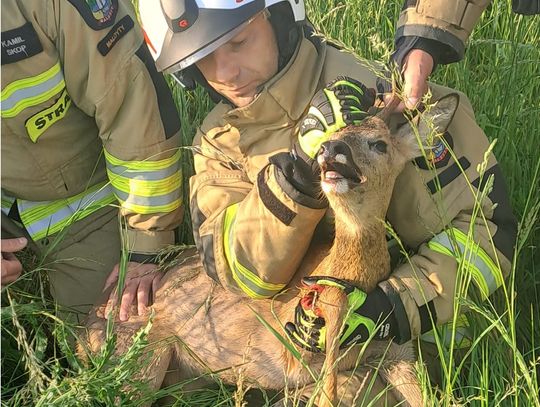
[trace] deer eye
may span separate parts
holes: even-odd
[[[387,145],[384,141],[380,140],[372,142],[368,142],[369,147],[371,150],[375,150],[380,153],[384,153],[383,154],[387,152]]]

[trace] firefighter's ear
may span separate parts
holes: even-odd
[[[444,134],[451,122],[459,105],[459,94],[453,93],[443,97],[434,104],[427,106],[425,111],[418,115],[407,123],[399,128],[393,135],[397,147],[405,157],[411,159],[422,154],[422,147],[433,145],[433,139],[439,135]]]

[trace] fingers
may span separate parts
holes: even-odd
[[[109,276],[108,277],[104,285],[103,292],[107,291],[110,287],[111,286],[117,281],[119,273],[119,264],[117,264],[113,269]]]
[[[120,301],[119,312],[119,319],[123,322],[129,319],[132,306],[135,301],[137,306],[137,314],[140,316],[146,314],[147,310],[158,289],[161,278],[160,274],[156,273],[157,266],[153,264],[142,264],[130,262],[127,269],[125,283]],[[111,294],[105,308],[106,315],[118,305],[118,294],[116,289]],[[118,280],[119,268],[117,264],[107,280],[105,290]]]
[[[1,270],[1,286],[12,283],[18,279],[22,272],[22,265],[18,259],[11,253],[2,253]]]
[[[140,283],[136,280],[133,280],[128,283],[123,292],[119,312],[119,319],[123,322],[129,320],[129,312],[132,304],[137,294],[137,290]]]
[[[17,252],[25,248],[28,242],[26,238],[22,237],[18,237],[20,238],[2,239],[1,240],[1,250],[2,252],[11,253]]]
[[[22,264],[15,255],[15,253],[25,248],[28,242],[26,238],[22,237],[23,238],[1,239],[1,246],[2,255],[1,262],[1,286],[12,283],[18,279],[23,270]]]
[[[429,53],[419,49],[412,49],[405,58],[403,70],[404,88],[403,86],[405,107],[409,109],[415,108],[421,100],[428,88],[427,80],[433,69],[433,59]]]

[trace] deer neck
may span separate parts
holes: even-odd
[[[385,227],[382,221],[374,218],[369,222],[352,225],[336,218],[335,240],[329,254],[321,266],[325,271],[324,275],[328,275],[349,281],[360,288],[368,292],[375,288],[376,284],[387,277],[390,271],[390,260],[387,248]]]

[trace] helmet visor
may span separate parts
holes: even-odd
[[[199,16],[192,26],[182,32],[168,31],[163,42],[162,52],[156,61],[157,68],[166,73],[170,73],[184,69],[205,57],[227,42],[236,35],[252,21],[260,11],[264,10],[264,1],[257,0],[235,9],[226,10],[208,9],[199,9]]]

